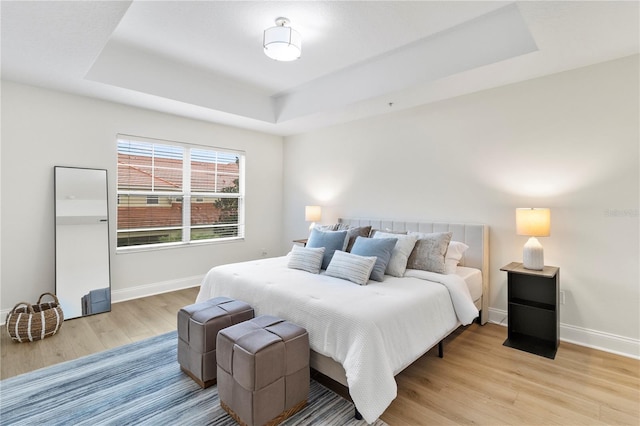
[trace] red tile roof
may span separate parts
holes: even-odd
[[[146,190],[173,191],[180,191],[182,186],[182,160],[156,157],[153,163],[151,157],[118,153],[118,190]],[[193,161],[191,173],[192,191],[201,192],[222,192],[224,188],[233,187],[235,181],[239,175],[239,166],[235,163],[214,163]],[[217,166],[217,188],[216,185],[216,164]]]

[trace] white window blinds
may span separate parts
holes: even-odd
[[[118,197],[117,220],[118,248],[190,243],[196,241],[208,241],[244,238],[244,195],[243,191],[244,153],[166,141],[152,140],[119,135],[117,139],[118,170],[117,185]]]

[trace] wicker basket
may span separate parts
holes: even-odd
[[[62,324],[64,318],[62,309],[56,296],[51,293],[43,293],[39,298],[37,304],[33,305],[23,302],[18,303],[8,314],[6,320],[6,325],[8,333],[15,342],[34,341],[40,340],[53,335],[58,331]],[[50,302],[42,302],[43,297],[47,295],[53,296],[54,301]]]

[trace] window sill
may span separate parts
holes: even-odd
[[[116,255],[164,250],[186,248],[199,247],[209,245],[213,245],[233,243],[237,242],[244,241],[244,237],[234,237],[232,238],[223,238],[212,240],[193,241],[186,243],[182,242],[176,243],[171,243],[148,245],[121,247],[116,249]]]

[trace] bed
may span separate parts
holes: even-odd
[[[315,274],[287,267],[287,256],[238,263],[214,267],[205,276],[196,301],[201,301],[218,296],[226,296],[242,300],[252,305],[257,315],[269,314],[281,317],[306,328],[309,332],[311,349],[311,367],[348,387],[350,395],[359,413],[371,424],[380,416],[398,394],[394,376],[440,342],[461,325],[470,323],[478,314],[481,325],[486,322],[488,311],[488,226],[480,224],[463,224],[391,221],[363,219],[341,219],[340,223],[353,227],[370,226],[375,229],[399,232],[410,231],[426,233],[452,232],[452,241],[462,242],[469,246],[461,259],[455,274],[447,275],[408,269],[402,278],[385,275],[383,282],[369,281],[365,287],[321,273]]]

